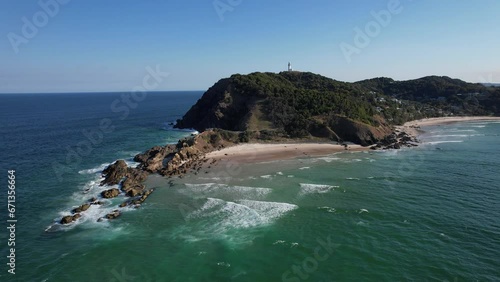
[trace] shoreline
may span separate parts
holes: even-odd
[[[230,161],[246,163],[253,163],[284,160],[302,157],[313,157],[324,156],[335,153],[346,152],[354,152],[367,151],[371,150],[371,146],[364,147],[356,144],[350,144],[346,149],[342,144],[326,143],[252,143],[240,144],[207,153],[205,157],[212,160],[225,161]],[[500,117],[484,116],[467,116],[465,117],[447,117],[429,118],[410,121],[400,126],[395,126],[396,133],[404,132],[415,139],[424,132],[420,127],[432,126],[471,121],[500,121]]]
[[[461,117],[447,117],[429,118],[417,120],[407,122],[402,126],[429,126],[446,124],[453,123],[461,122],[476,121],[500,121],[500,117],[490,116],[465,116]]]
[[[352,152],[367,151],[371,148],[355,144],[350,144],[346,146],[332,143],[248,143],[246,144],[240,144],[222,149],[223,150],[214,151],[206,154],[206,158],[211,159],[216,159],[222,161],[231,161],[247,163],[274,161],[297,158],[300,157],[323,156],[335,153],[344,152]]]
[[[446,117],[428,118],[417,120],[409,121],[402,125],[396,126],[396,130],[404,132],[414,137],[418,137],[418,136],[425,132],[420,127],[433,126],[437,126],[455,123],[477,121],[500,121],[500,117],[490,116],[463,116],[461,117]]]
[[[236,144],[226,140],[220,140],[213,144],[211,142],[213,136],[221,138],[219,133],[212,131],[208,131],[187,139],[180,139],[177,145],[156,146],[145,152],[135,156],[133,161],[140,162],[139,168],[129,167],[124,160],[117,160],[101,172],[105,179],[99,184],[108,188],[99,194],[94,196],[79,206],[72,209],[55,224],[68,225],[78,220],[92,206],[99,206],[103,204],[103,199],[110,199],[122,194],[128,198],[114,210],[97,220],[112,220],[120,216],[124,207],[131,206],[137,209],[155,189],[148,189],[144,183],[152,174],[159,174],[171,178],[175,176],[182,178],[187,174],[197,175],[199,172],[210,173],[214,167],[221,163],[227,165],[234,163],[250,164],[310,157],[320,157],[343,152],[360,152],[383,148],[388,149],[398,149],[404,146],[418,146],[413,142],[418,142],[417,137],[424,132],[421,127],[473,121],[500,121],[500,117],[472,116],[474,117],[451,117],[433,118],[410,121],[401,126],[395,126],[393,134],[379,144],[365,147],[357,144],[339,144],[335,142],[295,143],[291,142],[279,143],[242,143]],[[163,164],[168,159],[167,166]],[[45,231],[49,231],[54,224]],[[117,189],[112,185],[118,185]],[[173,184],[171,179],[169,185]]]

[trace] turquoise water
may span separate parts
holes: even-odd
[[[99,169],[118,158],[129,158],[137,151],[190,134],[171,130],[164,124],[177,119],[202,93],[152,94],[128,120],[120,121],[108,107],[114,97],[78,100],[74,105],[104,105],[90,114],[76,112],[65,107],[71,100],[58,105],[14,111],[7,118],[5,98],[0,96],[2,108],[2,166],[16,168],[18,177],[18,262],[15,276],[8,274],[4,262],[0,277],[2,281],[406,281],[498,281],[500,276],[500,201],[499,188],[500,146],[499,142],[500,122],[475,122],[429,127],[422,137],[424,144],[418,148],[383,152],[342,153],[329,156],[256,164],[220,164],[209,173],[174,180],[172,184],[159,177],[150,177],[147,186],[159,188],[139,210],[125,210],[121,218],[113,222],[97,223],[95,219],[114,204],[92,211],[72,227],[61,228],[53,225],[55,219],[98,191]],[[77,144],[79,129],[92,127],[105,116],[113,119],[118,127],[105,143],[95,147],[95,151],[64,175],[63,181],[55,180],[50,163],[65,157],[64,144]],[[2,258],[7,255],[6,244],[1,244]],[[2,232],[1,242],[6,242],[6,233]],[[53,116],[59,115],[65,119],[61,122]]]

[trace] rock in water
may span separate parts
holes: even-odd
[[[129,168],[126,177],[126,179],[122,182],[121,187],[122,191],[127,192],[128,192],[133,189],[135,189],[141,191],[146,187],[140,183],[145,181],[149,173],[145,171],[139,169],[133,168]]]
[[[79,213],[87,210],[90,206],[90,204],[84,204],[72,210],[73,213]]]
[[[105,169],[103,171],[103,175],[105,175],[105,179],[101,182],[101,185],[115,185],[119,183],[127,174],[128,173],[127,166],[126,162],[123,160],[119,160],[109,166]]]
[[[130,189],[127,193],[128,196],[133,197],[134,197],[140,194],[141,192],[142,194],[143,188],[141,189]]]
[[[105,217],[109,220],[114,219],[120,216],[121,214],[122,213],[118,210],[114,210],[113,212],[106,215]]]
[[[76,214],[68,216],[64,216],[60,221],[61,224],[69,224],[75,221],[81,217],[82,216],[78,213],[76,213]]]
[[[115,188],[114,188],[102,192],[101,195],[103,198],[113,198],[119,195],[120,193],[119,189]]]
[[[168,145],[163,147],[161,146],[156,146],[141,154],[139,154],[134,157],[134,161],[141,163],[140,167],[146,171],[153,173],[158,171],[162,169],[164,160],[166,158],[174,153],[176,149],[175,145]]]

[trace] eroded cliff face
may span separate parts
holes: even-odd
[[[221,80],[208,90],[184,116],[175,126],[177,128],[193,128],[201,132],[210,128],[218,128],[235,131],[242,131],[246,130],[252,109],[255,105],[257,99],[253,94],[246,95],[232,83],[232,78]]]
[[[343,141],[347,141],[362,145],[363,146],[367,146],[375,144],[382,140],[393,132],[392,127],[386,124],[383,119],[379,118],[380,121],[383,121],[377,126],[367,125],[367,124],[352,120],[344,117],[337,116],[333,117],[329,120],[329,128]]]

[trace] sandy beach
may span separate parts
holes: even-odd
[[[230,147],[217,151],[212,152],[207,154],[207,158],[223,160],[229,160],[248,163],[255,162],[261,162],[286,159],[311,156],[322,156],[338,152],[361,151],[369,150],[369,147],[363,147],[359,145],[349,145],[347,149],[344,146],[330,143],[300,143],[278,144],[254,143],[242,144]]]
[[[500,117],[484,116],[467,116],[463,117],[447,117],[429,118],[418,120],[410,121],[401,126],[396,126],[396,130],[403,131],[413,136],[417,136],[423,132],[420,128],[427,126],[433,126],[454,123],[460,122],[477,121],[499,121]]]
[[[484,116],[473,116],[469,117],[448,117],[430,118],[412,121],[407,122],[402,126],[428,126],[444,124],[459,122],[476,121],[496,121],[500,120],[500,117]]]
[[[207,154],[207,158],[225,161],[229,160],[233,161],[249,163],[256,162],[262,162],[312,156],[322,156],[338,152],[359,151],[363,151],[370,150],[369,147],[364,147],[353,144],[349,145],[347,149],[341,145],[330,143],[295,143],[281,144],[259,143],[251,143],[249,144],[242,144],[222,149],[222,150],[212,152]],[[407,133],[413,136],[417,136],[423,132],[420,127],[437,125],[457,122],[476,121],[495,121],[500,120],[500,117],[480,116],[474,117],[450,117],[430,118],[412,121],[408,122],[401,126],[397,126],[396,129]]]

